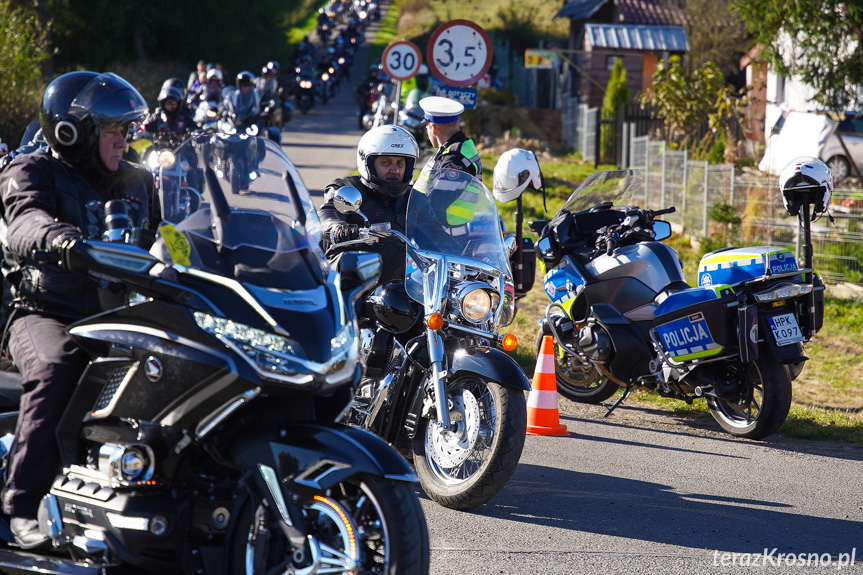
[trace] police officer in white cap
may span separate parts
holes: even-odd
[[[472,139],[468,138],[461,129],[459,116],[465,110],[462,104],[452,99],[436,96],[420,99],[419,104],[423,110],[426,123],[427,134],[432,145],[438,149],[426,164],[414,185],[414,189],[425,192],[429,181],[428,174],[434,169],[458,169],[478,178],[482,179],[482,168],[478,152]]]

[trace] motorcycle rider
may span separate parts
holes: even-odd
[[[356,86],[355,91],[359,105],[359,112],[358,129],[363,129],[363,116],[370,110],[371,106],[369,101],[372,93],[376,91],[380,82],[380,69],[378,65],[372,65],[369,69],[368,75]]]
[[[3,273],[12,285],[15,309],[7,327],[8,351],[20,371],[23,390],[2,499],[3,511],[11,517],[10,527],[15,540],[22,548],[33,549],[48,541],[38,530],[36,515],[40,498],[48,492],[60,463],[55,430],[88,360],[66,329],[71,322],[123,303],[126,295],[119,285],[89,279],[66,269],[68,255],[83,238],[101,239],[104,228],[104,203],[115,198],[125,201],[132,221],[144,228],[158,222],[160,213],[150,173],[122,160],[129,125],[146,117],[148,107],[139,92],[125,80],[113,74],[78,71],[59,76],[45,89],[40,108],[40,124],[50,149],[19,156],[0,177],[2,204]],[[32,257],[38,252],[59,254],[53,262]]]
[[[151,116],[144,122],[143,129],[151,135],[154,144],[163,145],[177,144],[193,131],[195,126],[192,116],[183,105],[182,91],[169,79],[163,84],[158,97],[159,106]]]
[[[330,235],[335,234],[335,241],[340,242],[359,238],[359,225],[364,223],[361,216],[355,214],[348,216],[338,213],[331,200],[338,189],[344,186],[353,186],[361,192],[363,199],[362,210],[371,224],[389,222],[393,229],[405,233],[405,218],[410,191],[409,183],[412,177],[418,154],[418,145],[409,132],[400,126],[384,125],[370,130],[361,138],[357,148],[357,168],[360,175],[335,179],[327,185],[324,196],[326,201],[318,208],[324,242],[324,249],[328,247]],[[403,279],[405,267],[405,248],[397,242],[382,242],[368,248],[382,255],[381,283],[385,283],[392,279]]]
[[[238,125],[247,125],[257,122],[259,116],[261,111],[261,98],[260,93],[255,86],[255,77],[250,71],[241,71],[236,77],[236,85],[237,89],[231,92],[227,97],[230,103],[231,111],[236,117],[232,120]]]

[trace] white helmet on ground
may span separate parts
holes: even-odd
[[[536,190],[542,189],[542,176],[538,162],[534,153],[527,150],[515,148],[508,151],[501,155],[495,167],[493,174],[493,194],[496,200],[504,203],[517,199],[529,184]]]
[[[784,205],[789,214],[797,215],[802,204],[813,204],[813,213],[818,214],[826,212],[829,206],[833,190],[833,178],[830,170],[824,162],[814,157],[800,157],[791,161],[780,173],[779,183]]]
[[[418,156],[418,144],[412,135],[403,127],[392,125],[384,125],[372,129],[362,136],[357,148],[357,168],[364,184],[389,197],[398,197],[404,194],[413,176],[414,169]],[[374,159],[378,156],[395,156],[404,157],[406,161],[406,168],[401,182],[387,181],[377,177],[373,165]]]

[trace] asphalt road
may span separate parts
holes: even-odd
[[[434,504],[418,489],[430,530],[432,574],[439,575],[490,574],[584,574],[813,573],[863,573],[863,447],[774,436],[763,441],[737,440],[720,431],[709,417],[677,415],[625,404],[606,420],[602,406],[583,406],[559,399],[560,420],[569,428],[570,437],[529,436],[518,468],[504,491],[488,504],[467,512],[451,511]],[[336,98],[304,115],[296,114],[283,133],[283,145],[319,203],[325,183],[355,171],[356,146],[362,134],[357,129],[352,87],[365,74],[365,52],[359,52],[349,84],[344,82]]]
[[[863,448],[851,445],[773,437],[763,441],[738,440],[718,431],[710,417],[675,415],[642,407],[621,407],[605,420],[603,407],[578,405],[559,398],[560,419],[570,433],[569,437],[528,436],[520,464],[504,491],[486,505],[468,512],[446,510],[421,495],[431,535],[432,573],[440,575],[524,573],[543,575],[583,573],[623,574],[644,573],[670,574],[766,572],[787,573],[863,573],[863,498],[860,493]],[[817,554],[819,563],[808,554]]]

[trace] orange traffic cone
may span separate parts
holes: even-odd
[[[568,436],[566,425],[560,425],[557,404],[557,398],[554,351],[553,338],[547,334],[543,339],[532,381],[532,388],[528,396],[527,423],[527,435]]]

